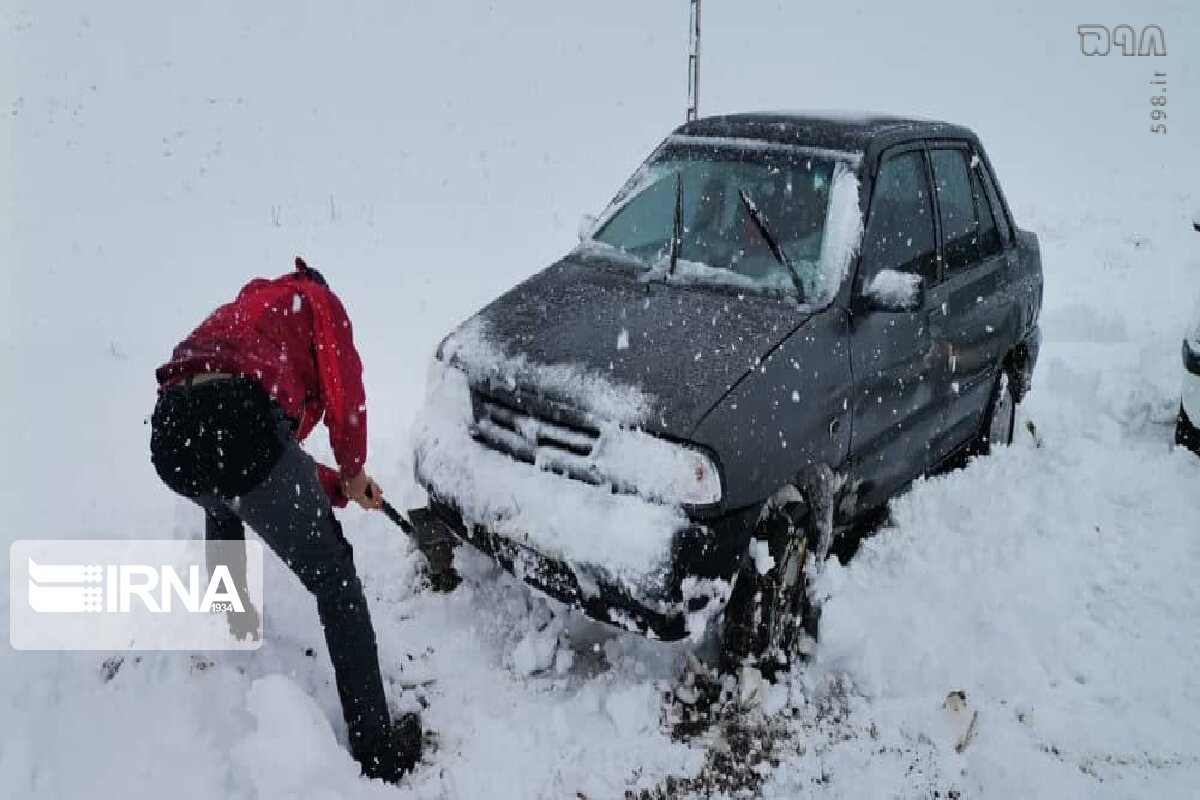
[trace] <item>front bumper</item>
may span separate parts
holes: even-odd
[[[696,615],[705,617],[720,611],[727,596],[704,590],[714,582],[728,581],[739,566],[757,510],[752,508],[717,519],[697,523],[679,532],[673,545],[670,565],[664,575],[662,585],[637,592],[597,571],[582,574],[571,566],[478,525],[467,525],[453,504],[437,497],[431,490],[430,513],[415,515],[412,520],[419,526],[436,526],[436,530],[419,531],[420,536],[435,538],[449,533],[493,558],[503,568],[532,587],[557,600],[578,609],[594,620],[665,641],[676,641],[693,634]]]
[[[729,579],[743,556],[757,508],[723,513],[714,509],[688,510],[547,469],[482,442],[473,433],[479,412],[466,374],[435,362],[426,407],[414,427],[414,477],[429,495],[429,507],[411,515],[414,523],[423,526],[417,541],[445,539],[445,531],[483,551],[526,583],[602,622],[670,640],[697,635],[728,598]],[[550,414],[527,413],[532,421],[515,426],[522,437],[535,436],[538,446],[570,451],[587,446],[585,432]],[[431,575],[437,571],[431,558]]]

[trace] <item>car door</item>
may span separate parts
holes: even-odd
[[[927,159],[920,142],[884,152],[874,181],[851,308],[850,345],[853,376],[851,454],[847,469],[852,480],[859,482],[859,509],[875,508],[924,471],[930,463],[926,445],[937,436],[941,419],[935,400],[935,381],[930,376],[931,365],[943,363],[944,343],[938,343],[928,321],[930,304],[911,311],[879,310],[865,297],[865,289],[881,270],[890,269],[921,276],[928,286],[936,285],[938,277],[937,244]]]
[[[1010,274],[1008,259],[1015,256],[1010,233],[1001,209],[994,208],[988,192],[992,185],[981,160],[966,143],[931,143],[929,153],[934,181],[943,281],[930,297],[933,302],[931,323],[936,333],[943,333],[948,343],[946,369],[936,371],[944,383],[936,388],[944,417],[930,454],[938,462],[972,439],[978,429],[993,388],[997,369],[1004,356],[1003,344],[1015,336],[1008,298]]]

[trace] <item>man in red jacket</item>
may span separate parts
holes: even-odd
[[[274,279],[252,279],[232,302],[218,308],[174,349],[171,359],[156,371],[160,392],[152,419],[151,456],[158,475],[171,489],[198,504],[206,512],[206,538],[210,541],[243,540],[245,522],[276,552],[315,597],[335,673],[352,752],[367,775],[395,782],[420,758],[422,734],[419,718],[409,714],[394,724],[390,718],[378,663],[375,634],[350,547],[331,509],[353,500],[368,510],[381,507],[382,490],[364,471],[367,433],[362,368],[344,307],[319,274],[297,257],[296,272]],[[317,464],[298,446],[323,416],[339,470]],[[251,620],[230,620],[234,631],[258,632],[257,611]],[[245,564],[231,566],[236,579]]]

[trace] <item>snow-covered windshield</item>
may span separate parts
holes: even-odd
[[[631,255],[657,273],[664,271],[670,260],[677,202],[681,202],[682,222],[675,271],[680,280],[791,292],[795,288],[787,266],[776,256],[749,212],[743,193],[750,199],[802,283],[805,297],[813,299],[825,294],[830,283],[823,248],[834,178],[851,171],[831,156],[823,157],[796,151],[728,146],[667,144],[653,157],[603,216],[589,243]],[[857,214],[857,182],[853,175],[853,205]]]

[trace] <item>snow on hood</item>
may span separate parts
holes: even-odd
[[[519,386],[545,390],[561,400],[569,401],[573,406],[598,418],[629,426],[635,426],[645,421],[653,409],[655,399],[639,387],[615,383],[599,371],[577,364],[537,364],[523,354],[509,355],[490,333],[488,320],[478,316],[467,321],[449,336],[442,347],[443,358],[467,371],[473,383],[499,384],[511,390]]]
[[[436,359],[430,370],[426,405],[416,421],[413,437],[418,478],[457,507],[467,525],[481,525],[492,532],[568,565],[585,593],[593,592],[598,578],[609,579],[646,601],[665,585],[673,534],[690,523],[678,507],[651,502],[550,473],[491,449],[473,439],[470,432],[473,416],[467,374]]]
[[[494,396],[521,395],[592,415],[594,425],[606,421],[686,440],[705,416],[770,350],[811,316],[815,308],[796,304],[795,298],[725,289],[712,290],[637,280],[638,271],[626,263],[593,255],[573,254],[523,281],[485,307],[443,346],[443,357],[464,365],[477,387]]]

